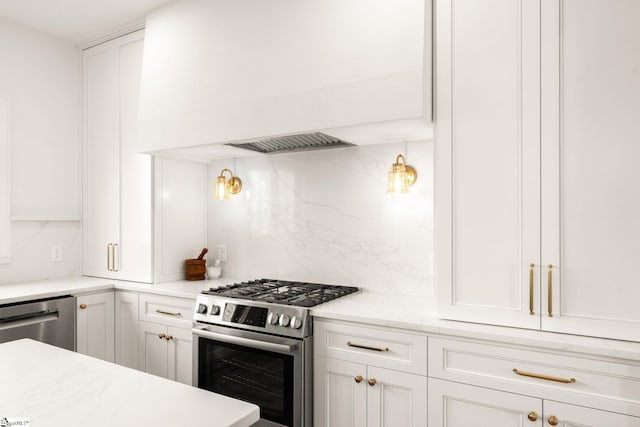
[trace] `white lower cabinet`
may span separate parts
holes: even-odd
[[[317,357],[314,361],[314,400],[314,426],[393,427],[426,426],[427,414],[426,406],[427,390],[427,378],[421,375],[409,374],[382,368],[322,357]]]
[[[534,427],[538,426],[585,427],[640,427],[640,418],[596,409],[562,403],[518,394],[488,389],[455,382],[429,378],[429,427]]]
[[[314,354],[314,427],[415,427],[427,425],[427,338],[423,335],[358,324],[318,320],[314,324],[315,345]]]
[[[543,411],[545,422],[551,426],[553,422],[557,422],[557,426],[568,427],[640,427],[640,418],[589,408],[561,403],[553,401],[543,400]]]
[[[429,378],[428,384],[429,388],[428,410],[430,427],[507,427],[542,426],[542,399],[510,393],[493,390],[447,381]]]
[[[138,302],[138,293],[124,292],[117,291],[115,294],[115,363],[134,369],[138,369]]]
[[[114,291],[86,295],[77,296],[77,325],[76,329],[77,347],[77,352],[107,361],[114,362]]]
[[[192,334],[190,329],[185,329],[148,322],[139,321],[139,370],[190,385],[192,381]]]

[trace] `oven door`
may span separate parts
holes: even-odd
[[[261,422],[255,425],[297,427],[310,426],[311,412],[311,343],[310,339],[300,340],[212,325],[198,325],[193,330],[194,361],[193,384],[199,388],[253,403],[260,407]]]

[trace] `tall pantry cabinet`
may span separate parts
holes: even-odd
[[[633,0],[436,0],[436,254],[436,273],[440,317],[452,319],[629,340],[640,341],[640,312],[636,307],[640,294],[634,266],[640,257],[640,143],[640,10],[640,3]]]
[[[98,45],[83,52],[83,131],[84,164],[83,217],[84,250],[83,271],[84,275],[144,282],[152,282],[152,159],[149,155],[140,154],[137,128],[138,102],[142,69],[144,34],[142,30]]]

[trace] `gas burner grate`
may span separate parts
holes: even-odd
[[[280,280],[264,279],[259,279],[234,284],[216,288],[212,288],[208,291],[203,291],[203,293],[211,295],[217,295],[235,298],[295,306],[306,307],[312,307],[332,300],[359,291],[357,287],[342,286],[300,282],[293,282]]]

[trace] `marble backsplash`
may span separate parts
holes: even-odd
[[[69,222],[59,221],[45,222],[22,221],[12,222],[11,233],[11,254],[12,262],[8,264],[0,264],[0,284],[40,280],[73,276],[79,276],[81,272],[81,255],[82,243],[80,222]],[[63,260],[59,262],[51,262],[51,245],[60,245],[63,249]]]
[[[254,278],[264,277],[359,286],[372,291],[405,295],[433,296],[433,144],[429,141],[411,143],[401,143],[255,157],[212,162],[209,167],[208,237],[210,265],[217,256],[219,244],[227,244],[228,260],[223,269],[223,277]],[[408,195],[386,195],[387,171],[398,153],[406,155],[408,163],[417,169],[418,179]],[[242,179],[244,187],[241,193],[226,201],[213,200],[213,183],[220,170],[227,167]]]

